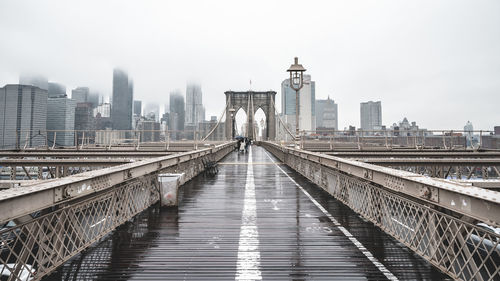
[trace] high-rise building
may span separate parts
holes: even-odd
[[[191,82],[187,84],[186,93],[186,104],[185,119],[185,123],[197,127],[198,123],[205,120],[205,111],[202,102],[202,94],[201,87],[199,84]]]
[[[201,121],[199,124],[199,128],[198,128],[201,139],[208,135],[217,124],[217,118],[218,117],[212,116],[216,118],[211,118],[210,121]],[[220,122],[219,126],[217,126],[215,130],[207,139],[209,141],[220,141],[225,139],[225,122]]]
[[[95,118],[98,114],[103,118],[111,118],[111,104],[109,103],[105,103],[98,105],[93,111],[93,115]]]
[[[45,145],[46,122],[47,114],[47,90],[33,86],[27,85],[9,84],[0,89],[0,149],[12,149],[26,146],[31,147]]]
[[[299,92],[299,130],[311,131],[316,128],[315,92],[315,81],[311,81],[311,75],[304,75],[303,87]],[[288,123],[295,132],[295,112],[296,102],[295,104],[296,92],[290,86],[290,79],[286,79],[281,83],[282,99],[282,113],[284,118],[284,122]]]
[[[67,96],[66,91],[66,86],[59,83],[51,82],[49,82],[48,85],[48,96],[49,98],[56,97],[65,97]]]
[[[133,112],[134,116],[139,116],[139,118],[142,114],[142,101],[138,100],[134,100],[133,107]]]
[[[360,121],[361,129],[370,131],[371,130],[379,130],[382,126],[382,118],[381,101],[372,102],[374,101],[364,102],[360,103]]]
[[[71,99],[72,99],[77,103],[85,103],[90,102],[89,99],[89,88],[87,87],[78,87],[74,89],[73,88]]]
[[[92,108],[96,108],[101,102],[100,100],[101,96],[98,91],[90,91],[88,97],[87,102],[91,103],[92,104]]]
[[[169,114],[170,120],[169,129],[172,133],[171,137],[174,139],[180,139],[182,136],[181,131],[185,130],[184,129],[185,119],[185,106],[184,97],[179,90],[170,93],[170,116]]]
[[[47,133],[49,145],[63,146],[71,146],[75,145],[74,138],[75,114],[76,102],[73,100],[66,97],[57,97],[55,98],[48,98],[47,103],[47,117],[46,121]]]
[[[92,104],[87,102],[88,103],[76,103],[75,116],[75,124],[74,129],[77,130],[81,130],[90,131],[94,129],[94,122]]]
[[[466,143],[467,147],[471,147],[473,143],[474,132],[473,125],[470,121],[467,121],[466,125],[464,127],[464,134],[466,138]]]
[[[329,97],[324,100],[316,100],[316,128],[324,128],[338,130],[338,105]]]
[[[159,104],[155,103],[146,103],[144,109],[143,115],[148,117],[150,120],[153,115],[154,115],[154,121],[156,121],[158,122],[160,118],[159,114],[160,110],[160,108]]]
[[[156,142],[160,141],[160,123],[155,121],[145,120],[139,120],[136,130],[140,132],[140,138],[141,142]]]
[[[129,81],[128,74],[123,71],[118,69],[114,69],[113,74],[113,92],[112,96],[111,119],[113,123],[113,129],[118,130],[132,130],[133,91],[133,85],[132,81]]]
[[[48,79],[45,77],[41,75],[27,74],[23,73],[22,75],[21,73],[19,80],[19,84],[24,85],[29,85],[37,87],[44,90],[48,91]]]

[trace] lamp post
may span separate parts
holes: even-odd
[[[234,132],[234,119],[235,115],[234,117],[235,110],[234,108],[230,108],[229,110],[231,118],[231,139],[232,141],[235,137]]]
[[[303,86],[303,74],[306,70],[302,65],[298,63],[298,57],[294,57],[294,62],[287,71],[288,72],[290,73],[290,87],[296,91],[296,132],[295,136],[296,148],[299,148],[299,133],[300,135],[299,128],[299,91]]]

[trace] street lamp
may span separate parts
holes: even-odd
[[[234,108],[230,108],[229,110],[231,118],[231,136],[232,136],[231,140],[234,139],[235,135],[234,137],[234,116],[235,110]]]
[[[299,91],[303,86],[303,74],[306,70],[302,65],[298,63],[298,57],[294,57],[294,62],[287,71],[288,72],[290,73],[290,87],[296,91],[296,136],[295,134],[296,147],[299,148]]]

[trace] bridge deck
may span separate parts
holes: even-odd
[[[284,165],[274,164],[277,160],[260,147],[254,147],[247,155],[232,153],[222,160],[219,174],[213,178],[198,176],[183,187],[180,196],[180,205],[178,209],[161,209],[155,206],[139,215],[132,221],[120,227],[106,239],[68,262],[45,280],[259,280],[442,280],[447,278],[429,264],[416,256],[371,224],[366,222],[349,209]]]

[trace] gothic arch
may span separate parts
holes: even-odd
[[[266,132],[267,140],[275,140],[276,131],[275,126],[276,125],[275,118],[275,98],[276,92],[272,91],[262,92],[247,91],[245,92],[225,91],[227,107],[226,112],[225,133],[228,140],[233,138],[232,133],[233,120],[231,120],[230,109],[234,109],[235,114],[241,107],[247,113],[248,123],[252,125],[255,119],[254,116],[257,110],[261,108],[266,116]],[[253,126],[247,126],[247,134],[251,139],[255,139],[254,132],[251,128]],[[252,111],[252,115],[248,113]]]

